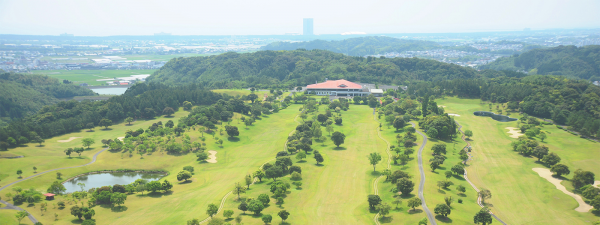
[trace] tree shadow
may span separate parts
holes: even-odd
[[[96,132],[93,130],[88,130],[85,132]]]
[[[387,217],[381,217],[377,220],[379,220],[379,222],[384,223],[391,223],[393,221],[393,217],[389,216]]]
[[[119,206],[113,207],[111,209],[112,212],[122,212],[127,211],[128,207],[124,205]]]
[[[464,193],[460,193],[456,195],[463,197],[467,197],[468,196]]]
[[[315,164],[315,166],[322,167],[325,165],[323,164]]]
[[[404,194],[399,196],[403,199],[410,199],[415,197],[417,195],[413,194],[406,194],[404,196]]]
[[[424,211],[421,209],[413,209],[415,210],[411,209],[409,211],[408,209],[408,214],[414,214],[421,213]]]
[[[440,221],[444,223],[452,223],[452,219],[449,218],[441,215],[436,215],[435,218]]]
[[[228,141],[234,142],[238,142],[240,139],[237,137],[228,137]]]
[[[180,184],[187,184],[192,183],[192,180],[188,180],[184,181],[179,183]]]
[[[445,194],[446,192],[444,190],[438,189],[438,193]]]
[[[83,216],[82,219],[80,219],[76,218],[71,220],[71,223],[74,224],[82,224],[84,220]]]
[[[346,147],[336,147],[334,148],[332,149],[334,150],[346,150]]]
[[[381,172],[377,171],[371,171],[371,173],[369,173],[373,176],[378,177],[381,175]]]
[[[454,174],[453,177],[459,180],[464,181],[465,180],[463,176],[457,175]]]

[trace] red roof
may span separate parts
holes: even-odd
[[[51,197],[56,195],[51,193],[47,193],[43,195],[46,196]]]
[[[341,79],[343,80],[329,80],[325,82],[316,84],[309,85],[308,84],[307,89],[362,89],[362,86],[358,84],[345,80]]]

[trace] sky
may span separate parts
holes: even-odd
[[[298,0],[294,1],[272,0],[199,0],[193,1],[171,0],[167,1],[137,0],[0,0],[0,34],[54,35],[69,33],[78,36],[141,35],[150,35],[160,32],[172,33],[174,35],[274,35],[288,33],[302,33],[302,18],[314,18],[314,34],[337,34],[345,32],[365,32],[369,34],[386,33],[450,33],[500,31],[515,31],[530,27],[532,30],[586,28],[600,28],[600,0],[594,0],[395,0]]]

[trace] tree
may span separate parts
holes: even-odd
[[[404,119],[400,117],[396,117],[393,122],[393,126],[396,130],[397,131],[405,126],[405,121]]]
[[[70,159],[72,157],[70,155],[75,151],[71,148],[67,148],[69,149],[64,150],[65,154],[69,156]]]
[[[403,178],[397,181],[399,182],[396,183],[397,189],[398,191],[402,192],[402,195],[407,195],[414,190],[414,182],[406,178]]]
[[[83,146],[87,147],[89,149],[90,146],[96,142],[91,138],[85,138],[81,140],[83,141],[82,142]]]
[[[147,191],[148,190],[150,192],[156,192],[162,189],[162,186],[160,182],[158,181],[151,181],[146,184]]]
[[[46,142],[45,141],[44,139],[37,135],[35,135],[32,139],[32,141],[38,143],[40,147],[41,145],[42,147],[42,143]]]
[[[431,160],[430,167],[433,173],[435,170],[436,169],[440,167],[438,166],[442,163],[441,162],[437,160],[433,160],[432,162]]]
[[[479,194],[481,198],[482,203],[486,202],[485,201],[485,199],[488,199],[492,197],[491,191],[487,189],[481,189],[479,193]]]
[[[236,182],[233,192],[233,194],[237,194],[238,195],[238,199],[240,199],[240,194],[245,193],[246,193],[246,187],[244,187],[238,182],[237,184]]]
[[[462,193],[466,192],[466,188],[462,185],[458,185],[456,188],[457,191],[461,193]]]
[[[541,161],[551,166],[552,166],[560,162],[561,158],[555,153],[549,153],[549,154],[543,157]]]
[[[563,164],[555,164],[555,165],[551,167],[551,172],[555,173],[557,176],[568,175],[570,174],[570,170],[569,170],[568,166],[567,166]]]
[[[61,194],[62,194],[62,192],[66,191],[66,189],[63,184],[60,183],[62,182],[56,181],[55,180],[47,190],[48,193]]]
[[[399,204],[402,204],[402,197],[401,199],[398,195],[398,197],[394,197],[394,201],[392,201],[392,204],[395,204],[396,206],[395,208],[397,209]]]
[[[446,145],[444,144],[435,144],[432,148],[433,153],[437,155],[446,154]]]
[[[190,166],[185,166],[184,168],[183,166],[183,170],[189,171],[191,173],[195,172],[194,171],[194,167]]]
[[[493,220],[492,221],[492,217],[487,208],[488,207],[483,207],[479,212],[478,211],[474,217],[474,222],[475,224],[479,224],[480,223],[484,225],[491,224]]]
[[[589,171],[584,171],[580,169],[579,169],[574,172],[574,176],[571,180],[574,187],[578,189],[586,185],[591,184],[589,185],[594,184],[595,180],[595,174]]]
[[[381,198],[377,195],[368,195],[368,198],[369,208],[372,210],[376,209],[376,206],[380,204],[382,202]]]
[[[438,136],[438,130],[435,128],[432,127],[428,129],[426,133],[428,137],[433,138],[437,138]]]
[[[327,134],[331,136],[331,132],[334,132],[334,129],[332,125],[328,124],[326,127],[326,131],[329,133]]]
[[[227,133],[230,137],[239,136],[239,132],[237,127],[236,126],[232,126],[226,125],[228,126],[224,126],[226,127],[226,131]]]
[[[275,182],[276,180],[276,178],[280,177],[283,175],[283,171],[281,167],[277,166],[273,166],[265,170],[265,177],[268,178],[272,178]]]
[[[234,213],[234,211],[232,210],[224,210],[223,215],[223,216],[227,218],[231,218],[231,217]]]
[[[299,161],[304,161],[305,157],[306,159],[306,155],[305,153],[300,151],[296,156],[296,159]]]
[[[164,182],[162,184],[162,190],[166,192],[170,191],[170,188],[171,190],[173,186],[168,180],[164,180]]]
[[[242,201],[238,207],[238,209],[243,211],[245,215],[245,211],[249,210],[248,209],[248,204],[244,201]]]
[[[18,169],[16,173],[19,177],[20,178],[22,178],[22,176],[21,176],[23,172],[22,171],[21,169]]]
[[[264,206],[262,202],[258,200],[254,199],[255,200],[251,200],[248,205],[248,210],[254,212],[256,216],[257,215],[261,213],[260,212],[264,209]]]
[[[30,214],[26,211],[22,210],[23,211],[18,211],[15,216],[18,220],[20,225],[20,221],[26,217],[30,216],[28,215]]]
[[[216,213],[217,215],[217,213],[219,209],[217,205],[212,203],[210,204],[209,204],[207,208],[206,213],[208,215],[212,218]]]
[[[56,173],[57,179],[61,179],[62,173],[60,172],[58,172]]]
[[[370,164],[373,165],[374,172],[376,166],[382,159],[381,155],[379,153],[373,152],[374,153],[370,153],[370,155],[368,157]]]
[[[452,172],[450,171],[445,171],[445,175],[446,179],[450,179],[448,178],[452,177]]]
[[[542,142],[544,142],[544,141],[547,137],[546,133],[542,132],[541,131],[539,137]]]
[[[538,158],[538,162],[539,161],[548,154],[549,150],[548,147],[541,145],[543,146],[536,146],[533,150],[531,154],[537,158]]]
[[[469,139],[473,136],[473,132],[470,130],[465,130],[464,135]]]
[[[125,120],[126,123],[127,121],[128,125],[131,125],[131,121],[132,122],[135,120],[131,117],[127,117]]]
[[[421,199],[417,197],[416,197],[409,199],[408,203],[408,207],[411,207],[413,210],[414,211],[416,206],[417,207],[420,206],[422,203]]]
[[[399,160],[400,160],[402,165],[405,165],[410,159],[410,157],[409,156],[405,154],[402,154],[398,156]]]
[[[423,219],[419,221],[418,225],[428,225],[428,221],[427,218],[423,218]]]
[[[112,204],[118,204],[116,205],[120,206],[120,204],[124,204],[125,200],[127,199],[127,195],[125,193],[121,193],[115,192],[117,193],[112,193],[110,200]],[[157,180],[156,182],[158,182]]]
[[[268,214],[266,214],[261,217],[262,221],[266,224],[270,223],[272,220],[272,216]]]
[[[449,206],[445,204],[437,204],[434,210],[435,215],[436,214],[439,214],[445,217],[451,213],[451,210]]]
[[[253,177],[258,178],[260,183],[261,181],[262,183],[262,179],[265,175],[265,174],[262,170],[258,169],[260,170],[255,171],[253,175]]]
[[[192,177],[192,174],[188,171],[182,170],[184,171],[180,171],[177,175],[177,180],[179,181],[184,180],[186,181]]]
[[[184,101],[183,104],[184,109],[186,110],[190,110],[192,107],[193,106],[191,102],[187,101]]]
[[[382,203],[380,204],[376,207],[379,212],[379,213],[383,218],[387,215],[388,215],[391,209],[391,206],[389,204],[385,203]]]
[[[37,167],[33,166],[34,173],[37,173]]]
[[[206,161],[204,160],[208,159],[208,154],[204,152],[200,152],[196,154],[196,155],[198,159],[198,161]]]
[[[167,107],[163,109],[163,115],[170,116],[175,113],[175,110],[174,109],[170,107]]]
[[[429,95],[426,95],[423,100],[422,103],[422,112],[424,119],[429,113],[428,114],[429,99]]]
[[[187,221],[187,225],[200,225],[200,221],[198,219],[194,218],[195,219],[189,220]]]
[[[457,175],[459,175],[459,176],[463,174],[464,174],[464,166],[462,164],[458,164],[454,166],[451,169],[451,171]]]
[[[453,196],[446,196],[444,199],[445,202],[447,206],[451,206],[451,203],[455,200],[451,197]]]
[[[317,121],[321,123],[321,125],[325,125],[324,124],[327,120],[328,119],[327,115],[323,114],[319,114],[317,117]]]
[[[316,152],[314,153],[314,157],[316,161],[316,162],[318,166],[320,162],[321,164],[324,160],[324,159],[320,153]]]
[[[104,126],[106,130],[107,128],[108,130],[108,127],[112,125],[112,120],[106,119],[101,119],[99,123],[99,126]]]
[[[252,93],[248,95],[247,98],[249,101],[250,99],[253,104],[254,102],[258,97],[256,94]]]
[[[342,133],[338,131],[337,131],[332,134],[331,139],[338,148],[339,146],[339,145],[343,144],[346,136]]]
[[[278,212],[278,216],[284,221],[289,217],[290,213],[285,210],[280,210],[282,211]]]

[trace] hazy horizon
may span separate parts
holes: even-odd
[[[123,2],[111,0],[96,2],[60,0],[54,1],[33,0],[29,1],[0,0],[0,34],[41,35],[57,35],[63,33],[69,33],[78,36],[149,35],[161,32],[170,33],[174,35],[278,35],[286,33],[302,33],[302,18],[314,18],[314,34],[337,34],[345,32],[364,32],[368,34],[401,33],[455,33],[509,31],[518,31],[527,28],[534,30],[561,29],[587,29],[600,28],[600,1],[588,0],[564,1],[557,0],[549,1],[538,0],[525,2],[513,0],[492,3],[472,0],[460,1],[447,1],[431,0],[414,2],[410,1],[374,1],[368,2],[353,0],[341,2],[327,2],[312,0],[289,3],[271,0],[248,1],[215,1],[191,2],[176,0],[165,3],[157,1],[127,1]]]

